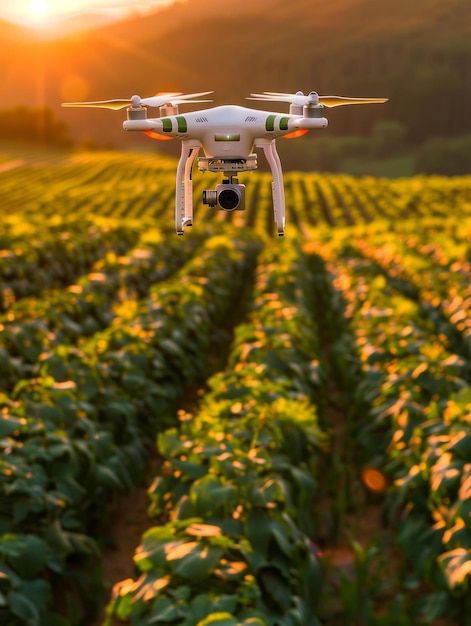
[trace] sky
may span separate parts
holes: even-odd
[[[64,3],[64,0],[0,0],[0,18],[15,21],[28,26],[46,27],[59,18],[66,17],[82,13],[94,13],[98,12],[107,14],[113,17],[121,16],[134,11],[145,12],[163,5],[168,4],[173,0],[68,0]]]

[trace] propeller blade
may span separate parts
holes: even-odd
[[[280,94],[273,93],[269,93],[257,94],[253,93],[247,99],[255,100],[276,101],[282,101],[291,102],[297,97],[293,94],[286,94],[278,93]]]
[[[309,98],[310,94],[306,95],[300,91],[295,94],[286,93],[282,92],[264,92],[264,94],[250,94],[253,95],[264,96],[268,96],[272,99],[281,98],[285,99],[290,102],[295,99],[302,99],[304,100]]]
[[[115,110],[119,110],[123,108],[131,106],[131,100],[119,99],[114,100],[101,101],[89,102],[80,102],[62,103],[62,107],[78,107],[99,108],[103,108]]]
[[[301,93],[303,92],[299,92],[295,94],[292,94],[284,92],[276,92],[266,91],[268,92],[263,92],[264,94],[272,96],[283,96],[292,97],[295,95],[305,95]]]
[[[353,98],[337,96],[319,96],[319,102],[325,106],[329,107],[333,107],[345,105],[358,104],[363,104],[384,103],[389,100],[386,98]]]
[[[131,106],[136,107],[143,105],[154,107],[162,106],[166,104],[170,104],[174,105],[186,103],[208,102],[211,100],[196,100],[195,98],[213,93],[212,91],[208,91],[190,94],[184,94],[177,92],[173,92],[159,93],[154,96],[142,99],[138,96],[134,96],[130,99],[120,99],[100,101],[62,103],[63,107],[105,108],[106,109],[119,110]]]
[[[200,100],[195,98],[213,93],[213,91],[202,92],[189,94],[176,93],[170,94],[156,94],[156,96],[142,99],[141,103],[147,106],[156,107],[162,106],[166,104],[176,105],[179,104],[187,103],[210,102],[210,100]]]
[[[317,101],[327,107],[331,107],[354,104],[361,104],[384,103],[389,99],[383,98],[356,98],[337,96],[318,96],[315,92],[305,95],[301,92],[294,94],[290,94],[278,92],[265,92],[262,94],[251,94],[252,97],[247,99],[270,101],[275,102],[285,102],[300,106]]]
[[[284,102],[295,105],[302,106],[306,104],[314,102],[317,103],[317,99],[318,97],[316,93],[305,95],[301,92],[297,92],[296,94],[283,93],[279,92],[265,92],[262,94],[251,94],[252,97],[248,99],[276,102]]]
[[[180,96],[181,98],[186,100],[189,98],[199,98],[202,96],[208,95],[214,93],[214,92],[212,89],[211,91],[207,91],[189,94],[185,94]]]

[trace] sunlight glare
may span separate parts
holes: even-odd
[[[36,23],[41,23],[45,21],[49,13],[49,8],[47,0],[30,0],[29,5],[29,13]]]

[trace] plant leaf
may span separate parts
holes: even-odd
[[[12,613],[28,624],[39,624],[40,616],[37,608],[30,600],[30,599],[23,594],[15,591],[8,592],[7,599],[8,605]]]
[[[197,626],[237,626],[238,622],[236,618],[232,614],[225,612],[216,612],[218,613],[213,613],[198,622]]]
[[[438,560],[446,578],[448,585],[451,589],[455,589],[458,586],[464,584],[468,576],[471,572],[471,550],[463,548],[455,548],[457,549],[439,555]]]
[[[208,475],[194,482],[191,488],[190,493],[190,500],[197,506],[197,513],[203,517],[216,513],[222,507],[226,507],[235,508],[237,497],[237,491],[235,486],[230,484],[225,484],[218,478],[214,476]]]
[[[212,573],[217,566],[223,554],[223,550],[215,546],[206,547],[196,542],[192,542],[189,544],[184,544],[191,546],[191,550],[187,550],[185,554],[171,560],[171,564],[175,573],[185,578],[193,580],[200,580]]]
[[[185,529],[185,533],[193,536],[204,536],[206,537],[220,535],[222,534],[221,528],[218,526],[212,524],[192,523]]]
[[[0,438],[5,438],[20,430],[22,426],[26,424],[26,420],[10,416],[0,415]]]

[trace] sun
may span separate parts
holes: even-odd
[[[38,24],[45,23],[49,14],[49,6],[47,0],[30,0],[28,10],[29,14],[33,21]]]

